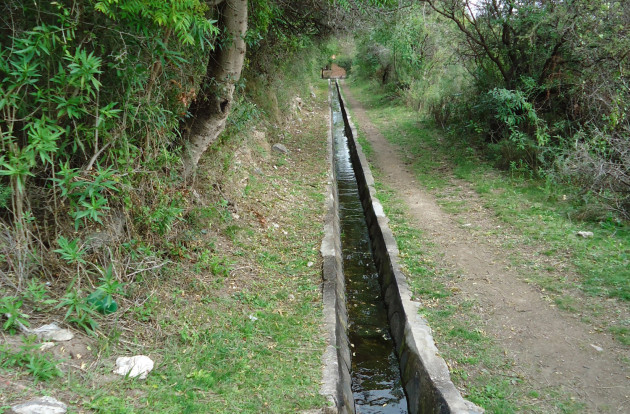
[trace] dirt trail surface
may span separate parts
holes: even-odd
[[[443,211],[431,194],[427,192],[407,169],[397,148],[390,144],[372,123],[362,106],[353,96],[348,87],[344,85],[344,90],[354,118],[373,148],[373,166],[382,173],[381,179],[385,185],[393,189],[407,205],[410,223],[426,233],[444,255],[444,265],[457,269],[461,276],[453,283],[460,295],[473,299],[480,305],[488,334],[497,340],[515,362],[517,374],[533,383],[559,388],[585,403],[587,412],[630,413],[630,370],[623,361],[629,354],[607,334],[595,331],[592,327],[555,308],[539,289],[522,281],[516,269],[511,269],[504,252],[488,240],[478,237],[485,232],[474,232],[458,223],[452,215]],[[501,224],[480,204],[470,205],[466,213],[469,221],[494,230]],[[604,349],[599,352],[593,345]]]

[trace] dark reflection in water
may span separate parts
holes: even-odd
[[[342,253],[346,285],[349,320],[349,336],[352,347],[352,384],[357,412],[362,414],[373,413],[395,414],[407,412],[407,403],[400,379],[400,373],[392,339],[389,332],[386,308],[381,296],[377,270],[373,260],[367,227],[359,197],[357,184],[351,163],[345,134],[343,121],[338,102],[333,100],[333,131],[335,143],[335,164],[340,208]]]

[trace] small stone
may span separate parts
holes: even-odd
[[[287,154],[288,152],[288,150],[286,146],[282,144],[278,143],[277,143],[272,146],[272,150],[278,152],[278,153]]]
[[[307,267],[311,267],[315,264],[311,261],[310,261],[307,263]]]
[[[577,236],[585,238],[590,238],[594,236],[594,233],[589,231],[580,231],[576,233]]]
[[[31,400],[24,403],[13,406],[12,409],[15,414],[63,414],[67,412],[67,405],[51,397],[47,396]]]
[[[603,348],[599,346],[592,344],[590,344],[592,348],[593,347],[597,352],[603,352]]]
[[[237,220],[240,219],[240,215],[239,215],[236,213],[232,213],[232,215],[233,219]]]
[[[50,323],[52,324],[45,325],[30,331],[31,334],[35,334],[40,340],[47,341],[55,341],[57,342],[68,341],[74,338],[74,334],[69,330],[60,328],[56,323]]]
[[[467,224],[463,224],[463,227],[470,227],[473,225],[470,223],[465,223]]]
[[[116,374],[133,378],[145,379],[152,370],[154,366],[154,362],[147,356],[141,355],[130,357],[119,357],[116,361],[116,368],[113,372]]]

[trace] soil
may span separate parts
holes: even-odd
[[[506,252],[492,239],[498,227],[507,232],[513,231],[493,216],[493,212],[483,206],[467,183],[454,181],[467,203],[466,212],[459,214],[445,212],[438,204],[435,197],[421,185],[407,168],[400,150],[388,142],[370,120],[362,105],[353,96],[348,87],[344,85],[344,91],[353,114],[373,149],[372,164],[381,174],[381,181],[396,192],[408,208],[410,223],[430,237],[443,257],[442,266],[448,266],[461,275],[453,283],[452,290],[462,297],[475,300],[485,323],[485,332],[497,341],[505,350],[507,356],[515,362],[516,374],[530,383],[559,388],[565,393],[584,403],[587,412],[630,412],[630,370],[627,365],[629,350],[613,340],[609,334],[579,320],[578,316],[558,309],[543,290],[524,281],[522,276],[523,270],[509,261]],[[517,252],[525,257],[537,254],[536,249],[528,246]],[[474,229],[460,224],[474,223]]]

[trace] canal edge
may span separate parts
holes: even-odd
[[[323,373],[322,386],[320,392],[328,401],[331,407],[326,407],[325,413],[355,414],[355,409],[350,377],[351,363],[350,344],[347,334],[348,319],[346,305],[345,281],[343,271],[341,252],[341,245],[338,198],[334,165],[332,112],[331,99],[334,99],[331,81],[329,79],[328,98],[329,102],[328,119],[327,153],[328,167],[328,181],[326,193],[325,209],[324,234],[320,250],[323,261],[322,273],[323,283],[322,289],[323,303],[324,327],[326,334],[326,347],[323,357]]]

